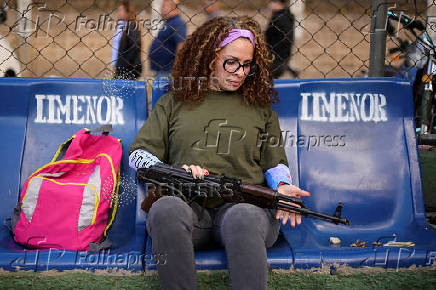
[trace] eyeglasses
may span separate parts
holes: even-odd
[[[254,75],[257,69],[257,65],[253,62],[241,64],[237,59],[233,58],[230,58],[223,61],[223,67],[225,71],[230,73],[234,73],[238,71],[241,66],[245,75],[246,76],[250,76]]]

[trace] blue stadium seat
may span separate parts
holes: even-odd
[[[370,266],[389,268],[433,265],[436,259],[436,231],[426,222],[413,112],[412,89],[409,82],[401,79],[367,78],[363,79],[276,80],[275,85],[281,102],[273,107],[278,113],[284,142],[279,145],[285,147],[294,183],[313,194],[304,200],[308,207],[321,212],[333,213],[338,202],[344,202],[343,216],[351,220],[351,226],[335,225],[319,220],[303,218],[303,224],[293,230],[289,225],[281,227],[282,236],[268,252],[268,263],[271,268],[306,268],[319,267],[323,264],[344,264],[355,267]],[[223,269],[227,267],[224,250],[196,251],[196,264],[198,269]],[[156,103],[160,96],[168,90],[168,85],[163,82],[156,82],[153,87],[152,104]],[[367,247],[359,248],[350,246],[358,240],[366,242]],[[338,237],[341,242],[340,246],[330,244],[330,237]],[[147,260],[146,269],[151,270],[156,268],[152,260]],[[146,248],[146,255],[151,255],[151,240],[149,237]],[[382,246],[375,246],[372,242],[380,242]],[[397,242],[412,242],[409,246]]]
[[[436,231],[428,226],[425,218],[418,152],[416,144],[411,87],[409,83],[398,79],[326,79],[322,80],[277,80],[275,86],[282,101],[273,107],[278,112],[291,172],[295,184],[312,192],[313,196],[305,199],[307,206],[315,210],[332,213],[339,201],[344,203],[343,215],[351,220],[351,227],[337,226],[318,220],[304,219],[303,224],[295,229],[283,225],[281,237],[268,252],[268,262],[271,268],[308,268],[333,263],[346,264],[351,266],[406,267],[412,265],[430,266],[436,259]],[[23,78],[12,79],[4,78],[0,80],[1,89],[0,126],[5,137],[0,146],[2,154],[0,189],[1,187],[0,220],[8,218],[17,201],[21,186],[29,174],[51,159],[59,144],[79,129],[85,127],[92,128],[108,122],[115,123],[112,134],[123,139],[122,181],[118,214],[109,235],[114,244],[111,250],[96,252],[80,252],[59,250],[43,251],[27,250],[16,244],[6,227],[0,227],[0,269],[13,270],[120,269],[138,271],[156,269],[151,254],[151,239],[146,240],[145,217],[138,204],[144,198],[144,188],[136,185],[134,172],[128,168],[127,154],[129,145],[146,118],[146,94],[144,84],[139,82],[128,89],[123,81],[110,80]],[[223,269],[227,267],[224,250],[196,252],[197,269]],[[415,243],[413,247],[371,246],[377,240],[384,243],[391,241]],[[153,87],[153,105],[167,87],[162,83]],[[349,245],[357,240],[367,241],[367,248],[354,248]],[[328,239],[333,236],[341,239],[341,247],[330,246]],[[110,95],[122,93],[122,106],[120,100]]]
[[[114,124],[112,135],[122,139],[124,153],[121,168],[121,181],[118,210],[115,221],[109,232],[109,236],[114,246],[109,250],[97,252],[54,250],[27,250],[15,243],[7,227],[0,226],[0,268],[13,271],[18,269],[40,271],[55,269],[59,270],[76,269],[123,269],[131,271],[144,271],[144,261],[148,258],[144,255],[146,234],[145,227],[145,218],[136,201],[142,201],[145,189],[137,187],[135,173],[128,166],[128,147],[147,116],[146,103],[146,92],[144,83],[113,80],[65,79],[54,78],[0,78],[1,97],[0,116],[0,126],[4,139],[0,146],[2,154],[0,188],[0,221],[7,219],[16,205],[21,187],[26,179],[32,172],[51,160],[59,145],[81,128],[92,128],[109,123]]]

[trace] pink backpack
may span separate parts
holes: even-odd
[[[35,171],[25,182],[20,196],[18,220],[14,227],[14,240],[28,248],[48,249],[53,248],[76,250],[98,250],[107,236],[107,231],[114,219],[117,206],[120,164],[122,153],[121,141],[114,137],[108,136],[106,132],[101,135],[92,135],[88,129],[82,129],[60,146],[52,161]],[[95,129],[99,131],[110,131],[112,127]],[[57,160],[64,150],[66,155],[63,159]],[[105,242],[105,247],[109,246],[109,242]]]

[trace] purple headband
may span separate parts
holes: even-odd
[[[235,40],[238,38],[243,37],[248,38],[254,47],[255,47],[254,36],[252,32],[248,30],[244,29],[231,29],[227,37],[221,42],[220,47],[222,47]]]

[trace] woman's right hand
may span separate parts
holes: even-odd
[[[189,166],[185,164],[181,166],[188,172],[191,172],[195,180],[196,179],[204,179],[204,176],[210,175],[209,174],[208,170],[197,165],[191,165]]]

